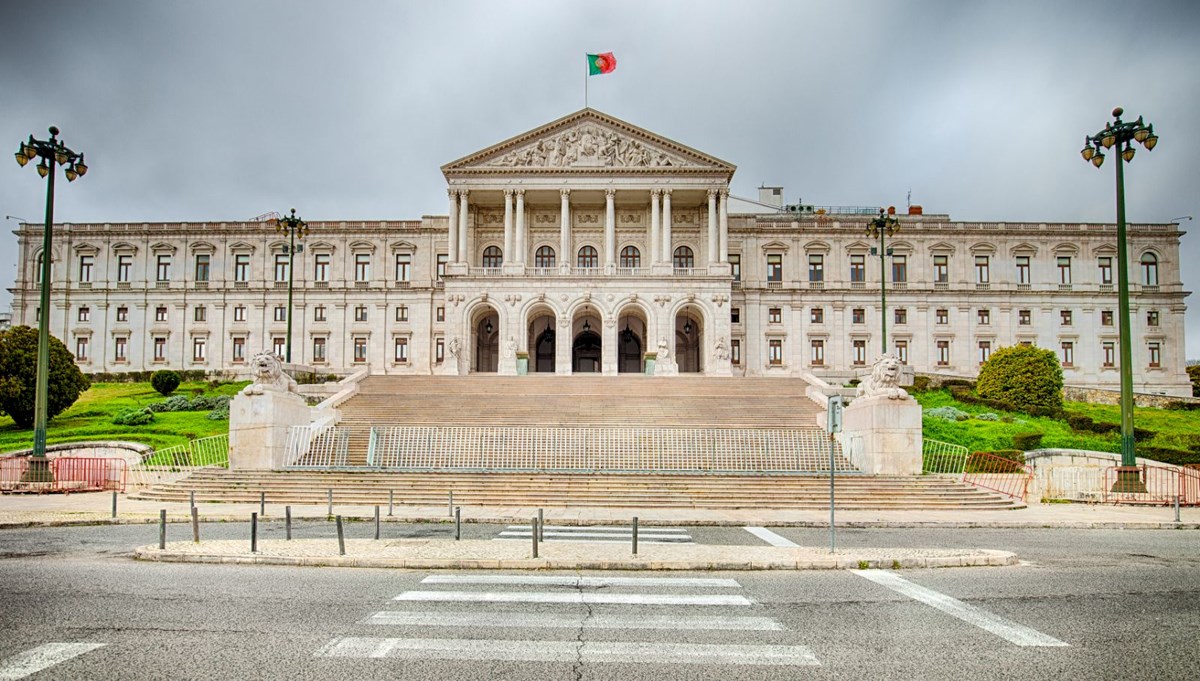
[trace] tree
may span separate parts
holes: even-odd
[[[20,428],[32,428],[35,414],[38,331],[28,326],[17,326],[5,331],[0,331],[0,406]],[[84,391],[90,387],[90,382],[75,364],[73,356],[63,343],[51,335],[47,400],[47,421],[72,405]]]
[[[1062,393],[1063,381],[1061,365],[1053,351],[1030,346],[1019,345],[997,349],[980,369],[976,385],[977,394],[982,398],[1007,402],[1026,412],[1037,408],[1061,411],[1063,402]]]
[[[1186,370],[1192,385],[1192,392],[1193,396],[1200,397],[1200,364],[1193,364],[1195,365],[1188,366]]]
[[[172,370],[160,370],[154,372],[151,377],[151,386],[164,397],[169,395],[179,386],[181,379],[180,374]]]

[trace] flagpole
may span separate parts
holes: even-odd
[[[587,54],[585,52],[585,109],[588,108],[588,79],[590,70],[587,58]]]

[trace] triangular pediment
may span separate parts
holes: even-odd
[[[631,174],[700,173],[731,176],[736,166],[590,108],[580,111],[445,165],[442,170],[446,177],[481,174],[597,174],[627,173]]]

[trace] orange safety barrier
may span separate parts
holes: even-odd
[[[118,458],[99,458],[61,457],[51,460],[53,491],[68,492],[97,491],[113,491],[124,492],[126,485],[126,461]]]
[[[1112,488],[1118,479],[1118,467],[1114,466],[1105,469],[1103,494],[1105,503],[1125,503],[1151,505],[1173,505],[1177,495],[1181,506],[1191,506],[1200,505],[1200,470],[1188,468],[1171,468],[1146,464],[1138,466],[1142,480],[1146,487],[1147,492],[1113,492]]]
[[[1025,500],[1028,486],[1033,477],[1032,470],[1028,465],[983,452],[973,452],[967,457],[962,480],[966,483],[1003,494],[1017,499]]]

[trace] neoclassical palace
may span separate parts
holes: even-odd
[[[1117,388],[1119,384],[1115,228],[1114,224],[957,222],[914,206],[903,213],[881,259],[866,228],[875,211],[785,205],[769,187],[758,204],[729,197],[734,165],[595,110],[585,109],[442,166],[448,186],[447,215],[410,220],[314,223],[295,257],[292,361],[344,373],[367,367],[372,373],[598,373],[817,376],[844,381],[881,352],[882,312],[886,313],[888,349],[918,371],[970,376],[996,348],[1023,342],[1055,350],[1069,385]],[[287,243],[267,221],[61,225],[55,227],[52,328],[87,373],[173,368],[240,372],[259,350],[285,355],[289,269]],[[1130,225],[1135,391],[1190,395],[1184,367],[1184,291],[1180,280],[1178,224]],[[20,266],[14,289],[13,324],[37,324],[42,226],[24,223],[19,230]],[[881,267],[887,275],[887,310],[881,306]]]

